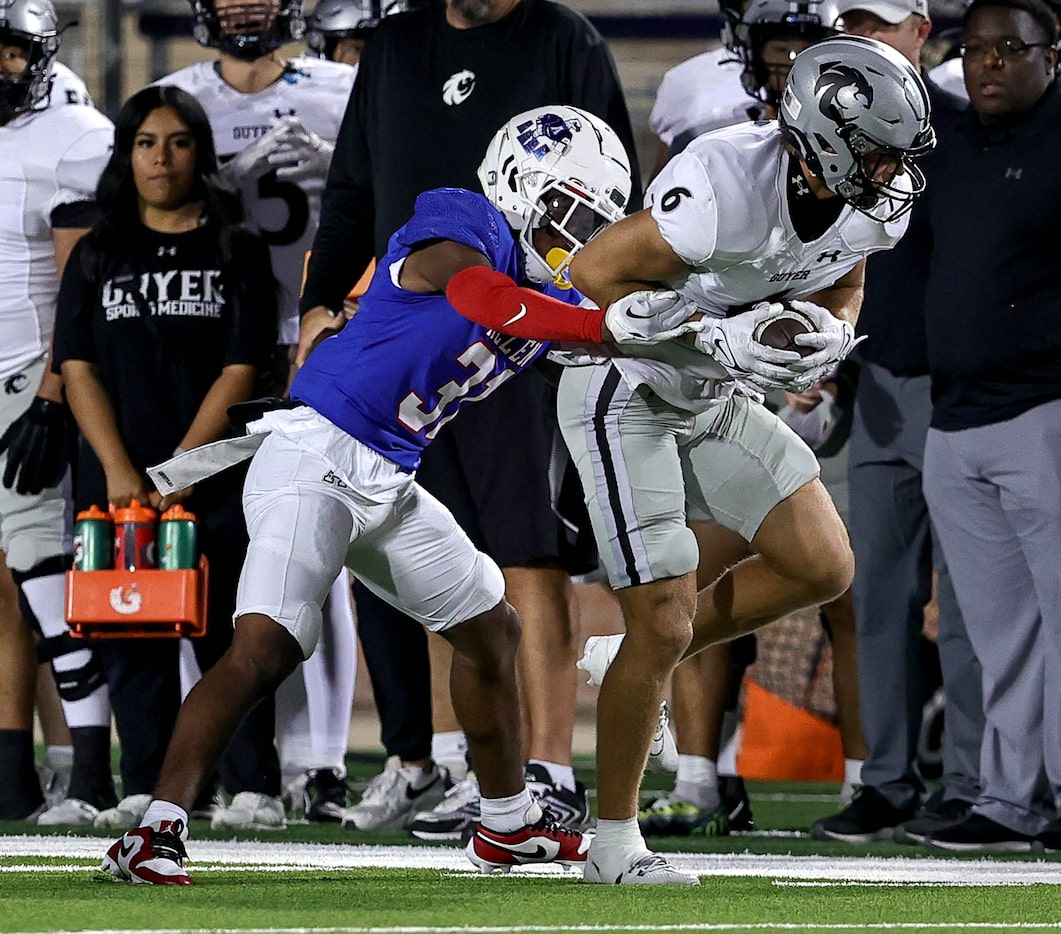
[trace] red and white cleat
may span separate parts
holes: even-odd
[[[183,821],[162,821],[157,828],[149,826],[141,827],[128,831],[108,849],[101,866],[102,870],[122,881],[140,884],[165,885],[191,885],[192,881],[183,869],[183,862],[187,857],[183,841],[186,836],[186,828]]]
[[[466,853],[471,862],[485,874],[498,870],[507,873],[514,866],[548,863],[558,863],[568,866],[583,867],[592,837],[554,822],[543,816],[537,823],[525,826],[511,833],[501,833],[489,829],[478,823],[466,847]]]

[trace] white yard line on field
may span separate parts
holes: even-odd
[[[1061,884],[1061,863],[1044,860],[1015,861],[892,857],[838,857],[736,854],[673,853],[666,856],[676,867],[703,876],[753,877],[774,879],[921,885],[970,885]],[[193,841],[189,843],[191,874],[210,871],[279,872],[331,869],[386,868],[423,869],[456,872],[472,872],[461,847],[379,846],[243,841]],[[106,838],[62,836],[0,836],[0,857],[19,861],[20,866],[0,866],[0,874],[16,871],[46,872],[90,869],[78,860],[98,861],[107,845]],[[516,872],[570,879],[574,873],[553,865],[521,868]],[[63,859],[61,866],[27,868],[21,861],[28,857]]]

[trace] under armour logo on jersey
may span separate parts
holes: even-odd
[[[18,373],[8,378],[4,384],[4,393],[10,395],[17,394],[24,390],[28,384],[29,380],[27,374],[23,373]]]
[[[447,105],[454,106],[463,103],[471,94],[474,89],[476,79],[474,73],[468,70],[463,70],[451,76],[443,84],[443,100]]]
[[[279,119],[286,115],[295,116],[296,112],[294,108],[289,109],[285,112],[281,111],[278,107],[274,111],[274,115],[276,119]]]
[[[833,251],[825,251],[820,253],[816,261],[817,263],[821,263],[827,260],[834,263],[838,261],[841,255],[842,250],[835,250]]]
[[[167,255],[173,257],[176,255],[176,246],[159,246],[157,252],[157,256],[162,257]]]
[[[1020,180],[1022,173],[1022,168],[1018,168],[1008,167],[1003,178],[1016,180]]]

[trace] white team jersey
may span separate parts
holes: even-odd
[[[62,204],[92,200],[100,173],[107,162],[113,142],[113,123],[94,108],[78,103],[67,104],[66,88],[73,88],[61,71],[52,92],[52,105],[45,109],[26,113],[0,127],[0,380],[17,373],[48,350],[54,324],[56,299],[59,285],[52,238],[51,212]]]
[[[793,228],[786,189],[788,159],[775,121],[739,125],[700,136],[666,166],[649,187],[645,200],[664,239],[691,270],[667,284],[706,312],[721,317],[762,300],[788,300],[806,297],[833,284],[871,253],[891,248],[905,232],[909,215],[887,225],[845,205],[837,221],[813,242],[803,243]],[[671,404],[698,412],[724,397],[716,381],[724,374],[711,358],[674,342],[650,350],[653,359],[630,356],[614,361],[630,385],[647,385]]]
[[[752,102],[740,84],[741,65],[735,59],[735,55],[723,46],[686,60],[666,72],[660,84],[649,119],[651,131],[669,147],[675,137],[706,122],[710,114],[705,112],[703,102],[714,98],[713,106],[725,110]],[[735,121],[728,119],[722,126]]]
[[[60,62],[54,60],[51,67],[52,84],[50,99],[50,106],[56,106],[60,104],[79,104],[87,106],[94,106],[94,102],[83,80],[69,68]]]
[[[970,98],[965,84],[963,67],[961,58],[953,58],[945,61],[930,70],[928,74],[929,78],[943,89],[966,101]]]
[[[157,83],[179,86],[197,98],[210,119],[219,160],[226,161],[268,130],[272,119],[286,115],[296,115],[308,129],[330,142],[335,142],[357,71],[349,66],[314,58],[300,57],[290,62],[290,70],[280,79],[259,93],[246,94],[236,91],[221,78],[214,61],[200,62],[167,76]],[[256,178],[246,178],[240,188],[250,226],[261,234],[269,246],[273,272],[279,284],[280,344],[298,344],[298,303],[306,255],[310,250],[319,218],[325,176],[295,183],[278,179],[274,169]]]

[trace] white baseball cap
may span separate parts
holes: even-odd
[[[864,11],[875,15],[889,24],[897,24],[903,21],[912,14],[917,14],[928,19],[928,7],[927,0],[840,0],[839,7],[841,16],[845,13],[857,10]]]

